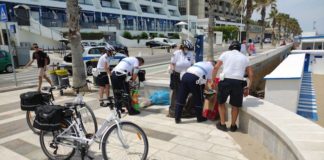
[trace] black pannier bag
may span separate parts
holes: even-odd
[[[64,108],[63,106],[55,105],[42,105],[38,107],[37,107],[35,111],[36,115],[33,125],[33,127],[41,130],[48,131],[52,131],[59,130],[61,127],[61,122],[62,122],[64,118],[64,114],[63,112]]]
[[[44,105],[49,103],[51,96],[51,95],[47,93],[43,93],[35,91],[31,91],[31,92],[22,93],[20,96],[21,104],[21,110],[26,111],[35,111],[36,107],[40,105]]]
[[[138,75],[139,81],[141,82],[145,81],[145,77],[146,71],[144,70],[139,70]]]

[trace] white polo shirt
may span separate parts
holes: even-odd
[[[194,57],[192,52],[190,51],[187,52],[187,54],[184,54],[182,50],[178,50],[174,52],[172,57],[171,58],[171,63],[175,65],[175,71],[179,73],[186,71],[194,62]]]
[[[208,61],[201,61],[203,62],[198,62],[196,63],[192,66],[187,69],[187,72],[190,73],[197,75],[198,77],[202,77],[204,76],[207,78],[205,79],[211,80],[212,78],[212,72],[214,67],[212,63],[213,62]]]
[[[107,64],[109,67],[108,61],[109,63],[109,56],[108,58],[107,54],[103,54],[99,59],[97,65],[97,70],[98,68],[100,72],[106,72],[105,68],[105,64]]]
[[[223,70],[222,72],[226,78],[234,79],[243,80],[246,69],[249,65],[249,60],[247,56],[236,50],[231,50],[233,51],[227,51],[221,54],[219,58],[219,60],[223,62]]]
[[[133,69],[139,67],[139,62],[137,58],[135,57],[127,57],[123,59],[118,63],[118,64],[113,70],[113,71],[122,72],[132,73]]]

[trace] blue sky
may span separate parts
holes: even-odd
[[[317,31],[321,34],[324,34],[324,0],[277,0],[277,7],[280,13],[281,12],[286,13],[297,19],[299,22],[303,31],[312,31],[313,29],[313,22],[316,21],[316,27]],[[259,19],[259,13],[254,12],[253,19]],[[267,9],[267,15],[269,11],[270,13],[270,9]]]

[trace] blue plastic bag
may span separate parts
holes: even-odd
[[[156,105],[169,105],[169,91],[165,90],[158,90],[154,92],[153,91],[153,95],[152,93],[149,98],[151,102],[151,104]]]

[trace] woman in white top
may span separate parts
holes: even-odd
[[[182,44],[180,45],[180,49],[174,52],[172,58],[171,57],[170,69],[171,73],[170,78],[170,89],[172,90],[171,103],[169,109],[169,115],[170,117],[174,117],[175,109],[175,105],[177,93],[180,82],[180,78],[190,66],[192,66],[194,62],[194,57],[193,53],[194,47],[190,40],[184,40]]]
[[[103,94],[105,93],[108,98],[109,96],[109,84],[108,75],[110,75],[109,62],[109,55],[111,55],[115,50],[113,46],[107,46],[105,47],[106,53],[102,55],[99,59],[97,66],[97,70],[98,69],[100,73],[98,76],[99,95],[100,106],[101,105],[103,104],[102,98],[103,100]]]

